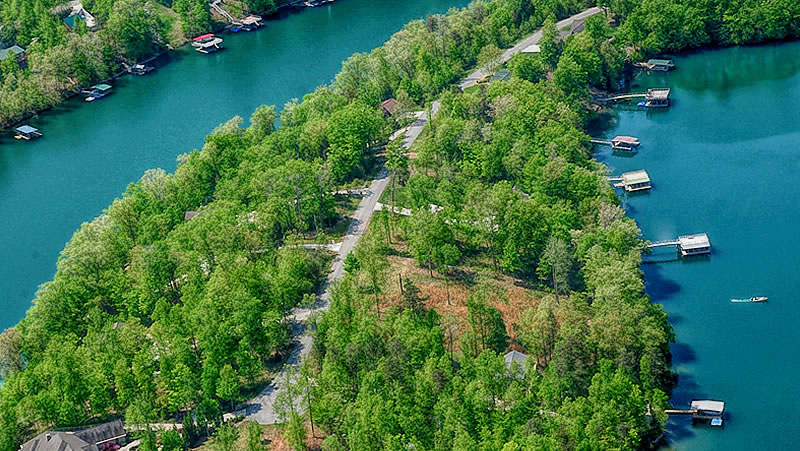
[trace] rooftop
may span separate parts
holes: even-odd
[[[672,60],[664,59],[651,59],[647,61],[647,64],[654,65],[659,65],[670,66],[674,65],[673,61]]]
[[[384,109],[387,113],[391,114],[393,113],[397,103],[396,99],[392,98],[390,98],[380,103],[379,108]]]
[[[512,362],[516,362],[523,366],[524,366],[526,361],[527,361],[528,357],[527,355],[514,350],[512,350],[504,355],[504,359],[507,367],[510,367],[512,364]]]
[[[711,245],[708,236],[704,232],[699,234],[688,235],[680,236],[678,239],[680,245],[682,249],[694,249],[709,248]]]
[[[625,184],[629,185],[645,183],[650,183],[650,179],[648,173],[644,170],[639,170],[637,171],[628,172],[622,174],[622,179]]]
[[[638,138],[629,136],[616,136],[610,141],[615,142],[625,143],[627,144],[636,145],[640,144]]]
[[[260,16],[256,16],[252,15],[247,17],[242,20],[242,24],[246,25],[250,25],[259,23],[262,19]]]
[[[24,53],[25,50],[23,48],[16,45],[10,47],[5,49],[0,49],[0,61],[7,59],[9,55],[13,55],[17,56]]]
[[[117,420],[111,422],[102,424],[89,428],[76,431],[49,431],[42,434],[27,442],[20,447],[20,451],[97,451],[101,448],[97,446],[100,445],[125,438],[126,434],[123,424],[121,420]]]
[[[98,84],[96,85],[95,85],[90,88],[91,90],[95,90],[106,91],[112,88],[110,85],[106,84]]]
[[[647,97],[654,99],[668,99],[670,94],[670,88],[650,88],[647,92]]]
[[[716,412],[720,414],[724,413],[725,406],[725,402],[721,401],[709,400],[693,400],[691,403],[691,408],[694,409],[711,412]]]
[[[17,127],[16,130],[18,132],[27,134],[31,133],[36,132],[39,130],[35,128],[28,125],[22,125],[24,126]]]
[[[502,68],[497,71],[489,80],[490,82],[495,81],[507,81],[511,78],[512,72],[505,68]]]

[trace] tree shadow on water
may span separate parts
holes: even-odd
[[[665,278],[662,273],[663,269],[657,265],[651,264],[641,266],[645,276],[645,285],[646,291],[654,302],[662,302],[672,297],[681,290],[681,286],[675,281]]]

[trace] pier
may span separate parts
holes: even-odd
[[[722,426],[725,407],[725,402],[713,400],[692,400],[689,409],[665,409],[664,412],[669,415],[691,415],[693,422],[703,422],[708,421],[713,426]]]
[[[623,94],[609,97],[597,98],[596,101],[602,103],[615,103],[640,98],[644,98],[643,102],[638,105],[647,108],[664,108],[670,106],[670,88],[649,88],[646,92]]]
[[[646,246],[650,249],[661,247],[677,246],[682,256],[688,256],[710,254],[711,243],[706,233],[699,233],[701,234],[686,235],[678,237],[676,240],[668,240],[652,242]]]

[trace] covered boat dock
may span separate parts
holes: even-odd
[[[197,37],[193,39],[192,45],[197,52],[207,54],[215,52],[222,49],[221,44],[224,40],[211,33],[209,33]]]
[[[652,188],[649,174],[644,170],[639,170],[637,171],[627,172],[622,174],[622,176],[618,178],[619,182],[614,184],[614,187],[622,188],[629,192],[644,191],[649,190]]]
[[[39,130],[31,126],[27,125],[23,125],[15,129],[16,134],[15,135],[15,139],[31,140],[42,137],[43,135]]]
[[[670,96],[671,88],[652,88],[647,91],[645,97],[644,107],[648,108],[665,108],[670,106]]]
[[[86,96],[85,101],[90,102],[104,97],[112,93],[112,86],[105,84],[97,84],[82,93]]]
[[[680,236],[675,240],[670,240],[653,242],[647,245],[647,248],[653,248],[669,246],[677,246],[682,256],[686,257],[689,256],[709,254],[711,253],[711,246],[710,241],[706,233],[688,235]]]

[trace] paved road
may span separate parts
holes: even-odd
[[[290,318],[294,347],[279,376],[243,409],[235,413],[246,415],[248,420],[256,421],[261,424],[274,424],[280,421],[273,407],[275,400],[282,389],[275,382],[286,380],[286,375],[295,374],[300,363],[311,352],[312,338],[306,327],[306,322],[312,313],[329,309],[330,285],[344,275],[344,260],[366,231],[379,199],[387,187],[390,179],[387,171],[383,169],[364,194],[333,263],[331,271],[328,275],[325,287],[316,304],[310,308],[295,308]],[[428,120],[426,112],[418,112],[416,121],[406,128],[395,133],[393,139],[402,135],[404,147],[410,149],[426,125]],[[541,39],[541,29],[502,54],[501,62],[505,62],[518,52]],[[566,28],[575,20],[586,18],[601,11],[599,8],[592,8],[557,23],[558,29]],[[462,89],[474,85],[477,80],[487,73],[485,68],[479,68],[459,84]],[[431,114],[434,118],[440,107],[440,103],[436,101],[432,103]],[[226,418],[233,415],[227,413]]]
[[[290,318],[294,347],[279,376],[243,409],[235,413],[247,415],[247,419],[256,421],[261,424],[278,424],[279,419],[273,407],[275,400],[282,389],[275,384],[285,380],[287,373],[293,375],[304,358],[308,356],[312,345],[312,338],[306,327],[306,322],[312,313],[329,310],[330,285],[344,275],[344,260],[366,231],[379,199],[387,187],[390,180],[388,172],[384,168],[363,194],[363,198],[357,208],[344,238],[335,257],[323,292],[314,306],[310,308],[295,308]],[[399,132],[397,136],[404,134],[404,146],[409,149],[416,140],[427,123],[426,113],[422,113],[414,123]],[[439,102],[434,102],[431,112],[435,115],[439,108]],[[233,416],[229,414],[225,417]]]
[[[542,31],[540,29],[517,44],[503,53],[499,61],[500,64],[503,64],[510,60],[515,54],[519,53],[526,48],[534,44],[538,43],[542,36]],[[575,20],[583,20],[591,16],[602,12],[602,9],[594,7],[558,22],[556,26],[558,30],[567,29]],[[485,66],[476,70],[467,76],[459,85],[462,90],[470,87],[476,85],[479,80],[489,73],[488,68]]]

